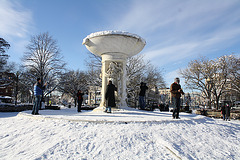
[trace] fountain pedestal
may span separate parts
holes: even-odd
[[[126,83],[127,79],[126,64],[127,58],[135,55],[139,53],[144,47],[146,43],[142,38],[137,35],[126,32],[112,31],[105,31],[93,33],[86,37],[83,41],[83,43],[89,51],[98,56],[102,56],[102,71],[101,76],[102,80],[101,103],[97,110],[103,110],[106,104],[105,94],[107,86],[108,80],[112,80],[113,84],[117,87],[116,102],[118,108],[127,107],[126,98],[127,98]]]

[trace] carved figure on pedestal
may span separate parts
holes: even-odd
[[[112,80],[116,85],[118,89],[116,100],[119,101],[122,97],[121,93],[122,85],[122,76],[123,72],[122,65],[120,62],[116,62],[112,61],[113,62],[110,62],[106,71],[105,76],[109,79],[107,80]]]

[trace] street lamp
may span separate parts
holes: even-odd
[[[19,77],[20,73],[18,71],[16,74],[16,87],[15,100],[15,105],[17,105],[17,101],[18,89],[18,85]]]
[[[208,99],[208,106],[210,110],[211,108],[211,93],[210,89],[211,85],[212,82],[210,78],[208,77],[206,80],[207,87]]]
[[[158,104],[159,102],[159,97],[158,99],[159,91],[157,86],[155,86],[155,100]]]

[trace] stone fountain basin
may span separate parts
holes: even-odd
[[[135,55],[139,53],[144,47],[146,43],[142,38],[136,35],[132,35],[128,33],[127,34],[124,32],[120,33],[116,32],[106,32],[108,33],[100,32],[96,32],[99,34],[90,35],[83,40],[83,44],[85,45],[88,50],[96,55],[100,56],[104,54],[108,54],[119,53],[123,54],[128,57],[134,56]]]

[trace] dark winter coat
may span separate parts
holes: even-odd
[[[229,117],[230,117],[230,106],[226,106],[226,116]]]
[[[108,87],[107,88],[106,92],[105,97],[107,101],[107,105],[111,107],[115,107],[116,106],[115,99],[114,91],[117,91],[117,88],[114,86],[116,85],[110,84],[106,86]]]
[[[222,114],[225,115],[226,113],[226,107],[224,106],[222,106],[221,109]]]
[[[144,85],[145,86],[140,86],[140,91],[139,96],[145,96],[146,91],[148,88],[148,87]]]
[[[77,100],[79,101],[83,101],[83,97],[84,93],[82,93],[78,92],[77,95]]]

